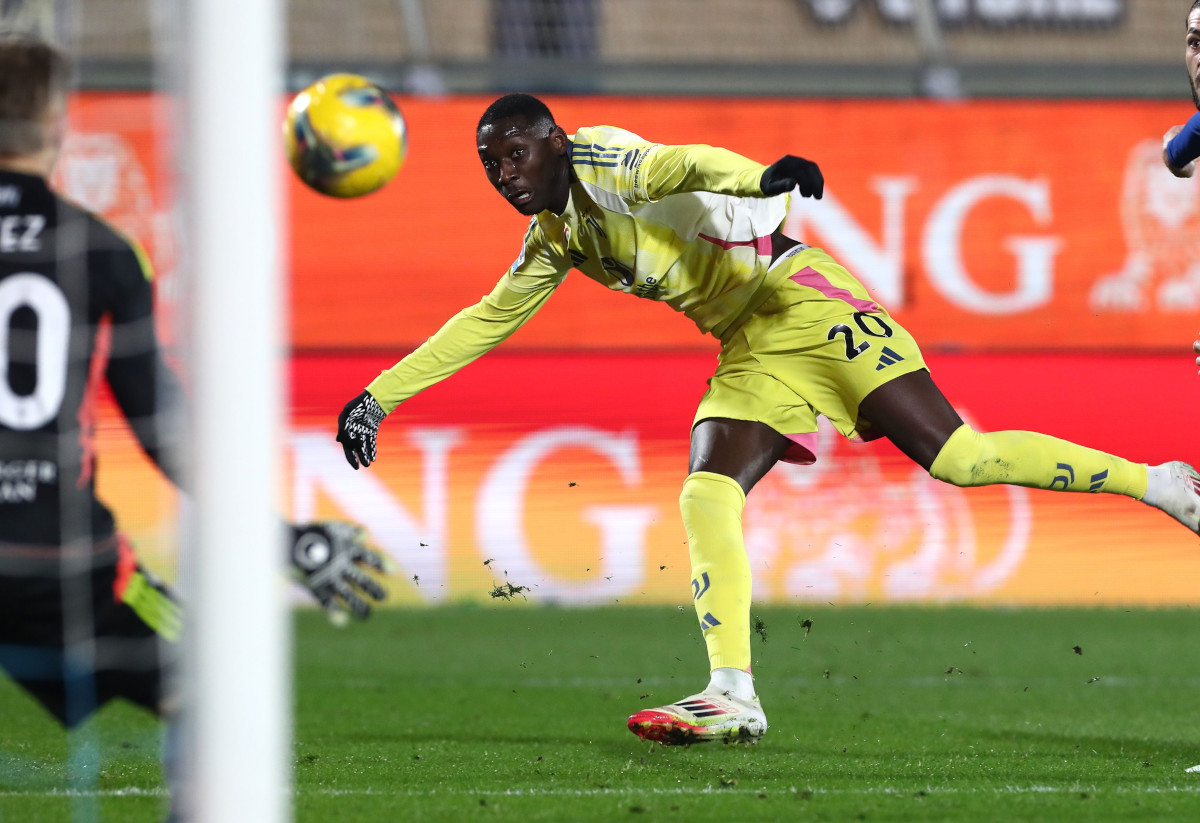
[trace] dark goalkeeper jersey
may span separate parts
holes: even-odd
[[[175,474],[164,450],[176,421],[161,412],[177,410],[178,384],[161,362],[155,332],[150,268],[136,246],[93,215],[55,195],[39,177],[0,170],[0,543],[50,545],[102,540],[114,534],[113,515],[95,495],[95,458],[92,450],[93,400],[99,380],[105,380],[142,446],[170,476]]]

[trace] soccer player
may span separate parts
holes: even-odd
[[[1191,177],[1194,172],[1194,162],[1200,155],[1200,111],[1183,124],[1171,127],[1163,136],[1163,162],[1171,173],[1178,177]],[[1192,97],[1196,108],[1200,110],[1200,39],[1200,0],[1194,0],[1186,19],[1185,61]]]
[[[794,188],[804,197],[822,197],[824,179],[816,163],[788,154],[767,167],[723,149],[702,145],[659,145],[612,126],[581,128],[569,137],[540,99],[519,94],[500,97],[482,114],[477,131],[478,154],[490,183],[517,211],[531,217],[518,258],[486,298],[457,314],[419,348],[373,380],[339,415],[337,437],[352,468],[375,460],[378,425],[400,403],[451,374],[497,345],[533,316],[573,267],[607,288],[666,303],[722,343],[719,363],[694,416],[688,474],[679,499],[691,558],[693,600],[709,654],[711,682],[701,692],[672,705],[636,712],[627,724],[640,737],[675,745],[719,739],[756,742],[768,728],[750,670],[751,573],[740,525],[747,492],[780,460],[811,464],[816,459],[817,415],[824,415],[844,436],[886,437],[934,477],[960,487],[1005,483],[1045,489],[1125,495],[1162,509],[1196,533],[1200,519],[1200,476],[1184,462],[1151,467],[1029,431],[978,432],[964,422],[933,381],[915,341],[853,275],[823,251],[787,237],[780,231]]]
[[[151,270],[137,245],[88,212],[58,196],[47,184],[64,135],[68,63],[52,46],[28,40],[0,39],[0,666],[67,728],[75,726],[112,698],[124,698],[162,716],[172,710],[171,669],[180,622],[180,606],[171,591],[140,566],[108,507],[96,496],[92,428],[95,391],[104,379],[142,448],[170,480],[180,482],[178,454],[181,386],[161,357],[156,337]],[[246,546],[246,551],[289,551],[298,577],[332,615],[368,615],[367,598],[382,599],[387,594],[361,567],[383,568],[384,560],[367,546],[361,529],[348,523],[321,522],[291,527],[286,546]]]

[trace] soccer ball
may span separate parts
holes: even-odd
[[[285,149],[291,167],[304,183],[322,194],[342,198],[359,197],[375,191],[390,181],[403,164],[407,151],[407,127],[401,112],[384,90],[365,78],[354,74],[341,73],[325,76],[303,90],[289,104],[284,124]]]

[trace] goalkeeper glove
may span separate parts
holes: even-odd
[[[386,414],[376,400],[368,391],[364,390],[361,394],[346,404],[338,418],[338,428],[337,441],[342,444],[345,456],[351,467],[357,470],[360,464],[365,467],[370,465],[376,458],[377,430]]]
[[[820,199],[823,194],[824,178],[817,164],[806,159],[790,155],[786,155],[765,169],[760,180],[760,186],[765,196],[772,196],[789,192],[798,187],[802,196]]]
[[[364,567],[385,573],[395,570],[389,558],[367,547],[365,531],[360,527],[350,523],[334,521],[320,521],[291,526],[291,562],[296,579],[309,590],[325,610],[331,621],[340,626],[348,622],[348,613],[363,620],[370,615],[370,607],[363,595],[380,602],[386,599],[388,593],[377,581],[365,572]]]

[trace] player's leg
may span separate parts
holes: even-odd
[[[0,666],[68,729],[78,725],[113,698],[122,697],[160,715],[164,714],[164,671],[168,666],[164,650],[164,630],[173,639],[178,630],[178,608],[170,594],[139,569],[127,545],[118,536],[98,542],[92,549],[89,569],[64,574],[59,547],[0,546]],[[72,644],[84,644],[92,653],[82,656],[71,653]],[[144,613],[137,612],[130,601],[135,601]]]
[[[1030,431],[978,432],[962,422],[926,370],[900,376],[872,391],[859,405],[859,414],[937,479],[962,487],[1003,483],[1052,490],[1120,494],[1141,500],[1167,512],[1195,532],[1200,521],[1200,478],[1188,464],[1174,463],[1151,467],[1061,439]]]
[[[680,495],[680,507],[687,534],[692,573],[691,585],[694,604],[707,647],[710,664],[710,682],[704,691],[671,705],[639,712],[629,719],[629,728],[641,737],[671,744],[684,744],[714,740],[756,742],[768,728],[751,677],[750,633],[751,571],[742,534],[742,513],[748,492],[790,448],[793,442],[762,422],[709,417],[696,423],[692,432],[689,472]]]
[[[705,639],[713,676],[745,697],[754,696],[750,675],[750,623],[751,571],[742,533],[742,514],[747,494],[791,446],[791,441],[762,422],[709,417],[693,426],[688,473],[680,497],[680,508],[687,535],[692,576],[691,581],[694,604]]]

